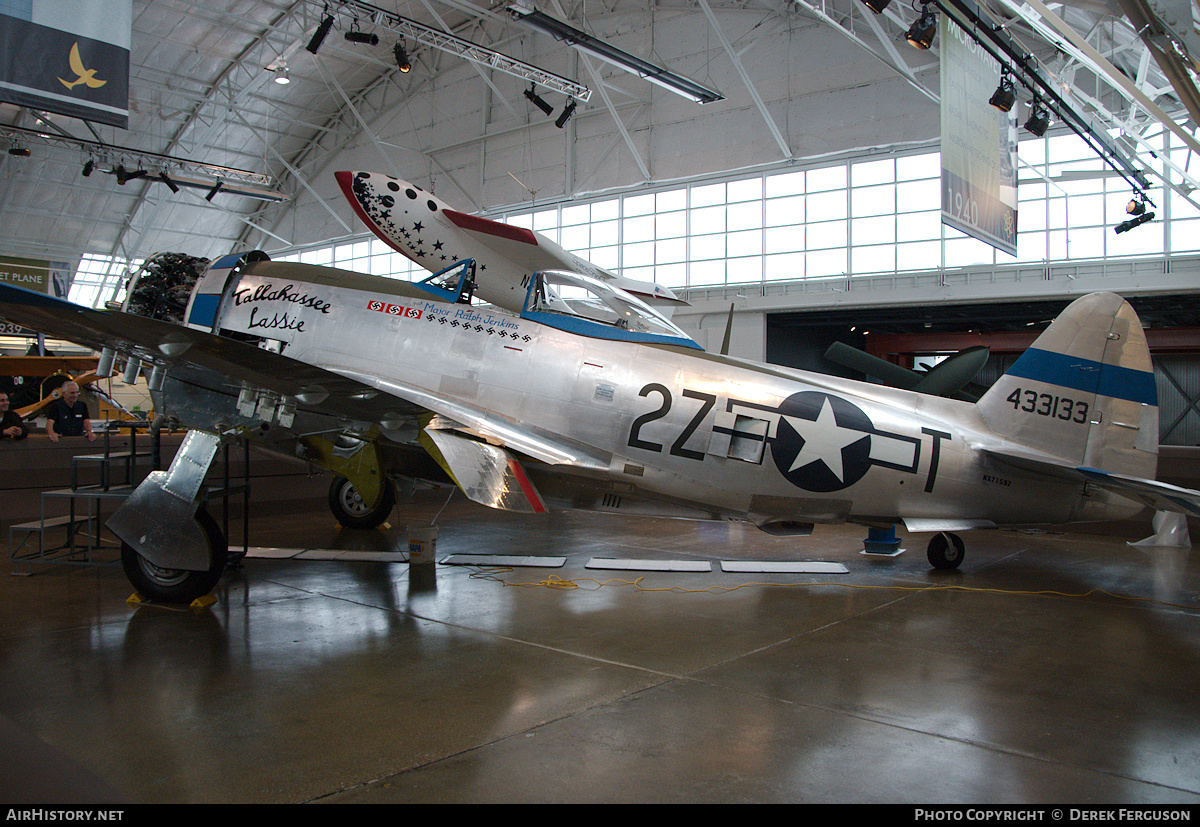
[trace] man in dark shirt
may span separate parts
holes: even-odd
[[[70,381],[61,386],[62,394],[60,398],[51,403],[47,412],[46,432],[52,442],[58,442],[60,436],[84,436],[90,441],[95,441],[96,435],[92,429],[88,408],[79,398],[80,389],[77,383]]]
[[[21,440],[27,436],[28,430],[20,416],[11,410],[8,394],[0,390],[0,440]]]

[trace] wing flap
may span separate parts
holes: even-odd
[[[426,429],[448,466],[456,483],[471,500],[492,508],[523,513],[544,513],[547,509],[540,495],[515,456],[503,448],[472,440],[444,431]]]

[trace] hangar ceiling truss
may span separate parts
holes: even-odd
[[[603,146],[578,170],[571,154],[565,177],[571,187],[586,188],[601,167],[625,155],[645,184],[657,183],[655,158],[638,136],[657,125],[651,92],[578,54],[556,57],[549,39],[513,22],[503,3],[476,0],[192,0],[134,0],[130,129],[124,131],[0,103],[0,124],[14,136],[47,135],[29,158],[0,154],[0,245],[7,254],[69,259],[85,252],[134,259],[162,250],[186,250],[211,255],[249,244],[301,244],[323,240],[294,235],[295,202],[318,201],[331,237],[359,232],[351,217],[329,198],[328,171],[344,151],[365,147],[385,166],[401,151],[422,160],[427,169],[404,172],[450,183],[453,199],[480,211],[501,206],[487,201],[480,180],[463,180],[444,157],[495,140],[546,127],[531,116],[521,93],[529,85],[582,102],[574,119],[610,119]],[[1104,0],[1067,6],[1036,0],[986,0],[987,11],[1121,148],[1140,167],[1200,208],[1200,178],[1193,157],[1154,158],[1159,133],[1170,131],[1173,144],[1200,151],[1194,132],[1200,97],[1195,88],[1196,31],[1193,18],[1181,25],[1179,7],[1194,17],[1195,3],[1177,0]],[[694,16],[693,32],[710,43],[705,60],[722,63],[726,98],[703,112],[736,105],[755,115],[780,163],[797,161],[796,138],[766,90],[758,39],[789,26],[822,25],[850,40],[868,59],[886,64],[929,101],[938,98],[936,49],[916,51],[903,42],[920,4],[895,1],[878,17],[857,0],[672,0],[648,4],[626,0],[535,0],[544,11],[602,38],[667,19]],[[286,200],[270,203],[221,192],[208,201],[200,189],[172,192],[153,177],[116,184],[111,176],[82,176],[90,149],[141,157],[183,159],[211,169],[226,168],[263,176]],[[474,124],[464,123],[454,138],[416,128],[396,138],[407,101],[427,93],[457,61],[467,61],[492,103]],[[335,17],[327,38],[315,54],[307,48],[325,17]],[[343,35],[354,28],[378,34],[377,46],[348,42]],[[414,67],[401,74],[391,48],[404,43]],[[284,87],[271,82],[286,69],[292,83]],[[714,168],[696,172],[711,177],[728,171]],[[540,66],[548,57],[558,73]]]

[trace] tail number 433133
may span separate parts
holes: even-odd
[[[1017,388],[1007,397],[1007,401],[1013,404],[1014,409],[1027,413],[1082,424],[1087,422],[1089,407],[1087,402],[1026,389]]]

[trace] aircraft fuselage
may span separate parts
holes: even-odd
[[[217,328],[272,339],[293,359],[422,397],[433,411],[453,421],[456,405],[485,409],[495,417],[578,448],[579,459],[524,465],[543,499],[556,505],[724,519],[748,519],[760,525],[850,521],[883,525],[908,519],[989,521],[997,525],[1122,518],[1137,511],[1138,505],[1063,481],[1038,481],[995,466],[970,446],[987,430],[971,404],[843,379],[721,357],[677,346],[594,339],[554,329],[500,310],[435,302],[392,282],[374,291],[364,282],[351,287],[303,281],[304,268],[260,262],[240,276],[217,315]]]

